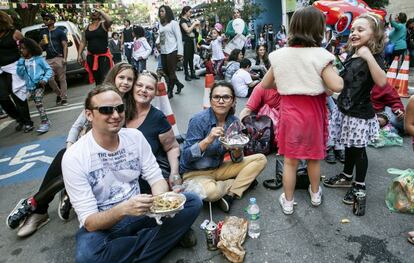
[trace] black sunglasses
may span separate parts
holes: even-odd
[[[96,110],[100,111],[98,112],[104,115],[111,115],[113,114],[115,110],[120,114],[124,112],[125,110],[125,106],[124,104],[120,104],[116,106],[100,106],[94,107],[91,109]]]

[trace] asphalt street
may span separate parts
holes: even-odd
[[[343,204],[341,200],[346,190],[323,188],[324,196],[322,205],[317,208],[312,207],[308,193],[302,189],[295,193],[296,206],[294,215],[286,216],[282,213],[277,200],[282,190],[266,190],[262,185],[263,180],[273,178],[275,170],[275,155],[268,156],[268,165],[258,179],[260,183],[256,188],[246,193],[242,199],[234,202],[230,215],[245,217],[244,209],[248,204],[249,197],[255,197],[261,210],[261,234],[259,239],[246,239],[244,246],[246,253],[245,262],[414,262],[414,246],[407,242],[405,232],[414,229],[414,216],[409,214],[392,213],[387,208],[384,201],[386,190],[394,176],[387,173],[389,167],[402,169],[413,168],[413,151],[410,137],[404,137],[404,146],[378,149],[368,148],[369,165],[367,180],[367,208],[365,216],[359,217],[353,215],[351,207]],[[45,102],[52,124],[50,132],[40,136],[33,132],[26,134],[14,131],[15,123],[9,119],[0,121],[0,222],[5,222],[8,214],[19,200],[35,193],[52,158],[64,145],[65,137],[73,122],[82,110],[84,97],[92,86],[86,84],[81,80],[70,80],[69,105],[64,107],[55,107],[55,94],[49,93],[46,97]],[[66,223],[61,221],[57,214],[57,197],[49,208],[50,222],[30,237],[21,239],[3,223],[0,227],[0,263],[30,262],[34,263],[53,262],[74,262],[75,236],[78,226],[76,216]],[[186,132],[188,122],[191,116],[201,110],[204,90],[204,77],[197,81],[185,82],[183,72],[178,72],[179,77],[185,85],[181,95],[175,95],[171,103],[180,132]],[[193,227],[198,237],[198,245],[191,249],[175,248],[164,257],[162,263],[227,262],[219,251],[208,251],[204,233],[198,226],[208,217],[208,208],[206,204]],[[340,163],[333,165],[322,162],[322,175],[329,177],[341,171],[342,167]],[[214,221],[224,220],[225,214],[213,206]],[[237,99],[237,113],[244,105],[247,99]],[[155,61],[151,57],[148,70],[155,70]],[[350,223],[342,224],[341,219],[349,219]],[[30,106],[32,112],[37,113],[32,102]],[[33,117],[35,124],[39,124],[39,117]]]

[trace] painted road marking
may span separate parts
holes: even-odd
[[[64,109],[71,108],[77,106],[81,106],[80,105],[83,107],[84,106],[84,102],[80,102],[78,103],[72,103],[66,106],[59,106],[51,107],[46,109],[46,112],[49,113],[49,111],[52,111],[56,109]],[[32,111],[30,113],[31,117],[34,113],[35,114],[39,112],[36,110]],[[78,108],[80,107],[76,107]]]
[[[52,162],[58,151],[64,148],[65,138],[63,135],[58,137],[54,137],[42,140],[38,140],[23,144],[17,145],[10,147],[5,147],[0,149],[0,187],[6,185],[27,181],[31,181],[40,178],[44,176],[49,166]]]
[[[47,109],[46,110],[47,115],[63,112],[77,109],[85,107],[83,103],[76,103],[78,105],[74,105],[75,103],[63,108],[61,107],[55,107]],[[11,123],[15,122],[15,120],[9,120],[0,124],[0,132],[4,129],[8,127]],[[34,112],[30,112],[30,116],[33,117],[38,117],[39,115],[40,114],[36,111],[32,111]]]

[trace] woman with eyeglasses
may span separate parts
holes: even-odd
[[[78,54],[78,61],[80,64],[84,64],[86,70],[89,74],[89,79],[90,83],[95,82],[97,86],[102,83],[106,75],[113,65],[112,56],[108,46],[108,32],[112,24],[112,20],[111,17],[101,10],[95,8],[91,13],[91,23],[86,28],[83,39],[79,47]],[[85,62],[82,54],[85,47],[87,47],[87,55]]]
[[[157,93],[158,78],[156,74],[152,72],[145,71],[138,76],[133,88],[129,92],[125,94],[126,112],[126,127],[137,129],[142,132],[150,145],[153,153],[162,171],[164,177],[169,183],[171,188],[177,184],[181,184],[179,174],[179,163],[178,159],[180,154],[179,144],[175,138],[172,128],[165,115],[151,104]],[[141,193],[151,193],[150,187],[146,181],[140,179],[139,184],[141,188]]]
[[[184,181],[190,180],[201,185],[206,195],[205,200],[213,202],[218,201],[219,207],[225,212],[229,212],[234,199],[242,197],[245,191],[257,185],[256,178],[265,167],[267,162],[266,157],[262,154],[256,154],[244,157],[242,161],[238,163],[223,160],[227,150],[219,141],[219,138],[224,136],[225,132],[229,125],[239,119],[234,115],[236,102],[234,88],[230,83],[222,82],[218,82],[211,87],[210,100],[211,108],[206,109],[192,117],[189,123],[188,128],[187,135],[180,160],[180,172],[183,176]],[[243,153],[234,150],[233,156],[237,158]]]
[[[60,200],[58,210],[58,214],[61,219],[65,221],[69,220],[70,216],[70,212],[72,207],[69,198],[64,190],[64,186],[61,167],[62,159],[66,149],[62,149],[57,154],[48,169],[42,182],[38,192],[32,196],[19,201],[16,206],[7,218],[7,224],[9,228],[14,229],[18,228],[17,235],[20,237],[26,237],[32,234],[38,229],[48,223],[49,219],[48,212],[49,205],[52,201],[55,195],[60,191]],[[125,63],[118,63],[109,72],[105,79],[105,83],[112,85],[122,94],[124,94],[131,90],[136,78],[136,72],[132,65]],[[69,131],[66,146],[68,148],[90,129],[90,125],[85,115],[83,110]],[[108,106],[103,106],[95,109],[102,115],[111,115],[115,110],[120,113],[125,111],[125,105],[121,104],[116,107]]]
[[[177,88],[176,94],[180,94],[184,86],[178,79],[176,75],[177,66],[178,60],[182,59],[183,53],[183,47],[182,36],[180,28],[178,22],[174,20],[174,16],[172,11],[170,7],[163,4],[159,9],[158,13],[160,21],[159,30],[159,34],[158,38],[156,42],[160,45],[161,61],[163,72],[165,73],[166,77],[168,95],[169,99],[173,97],[174,84]]]

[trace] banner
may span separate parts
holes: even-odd
[[[287,13],[294,12],[296,9],[296,0],[285,0],[286,2],[286,11]]]
[[[0,0],[0,10],[5,10],[9,9],[9,1],[5,0],[7,1],[3,0]]]

